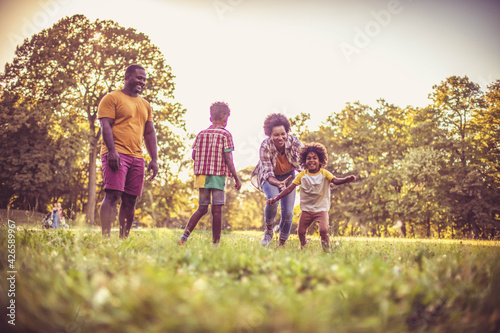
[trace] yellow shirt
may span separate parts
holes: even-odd
[[[299,173],[293,181],[293,184],[301,186],[300,195],[300,207],[302,211],[314,212],[329,211],[330,207],[331,194],[329,185],[334,177],[330,172],[322,168],[316,174],[312,174],[306,169]]]
[[[143,158],[142,144],[146,121],[153,121],[151,105],[146,100],[141,97],[131,97],[120,91],[114,91],[104,96],[98,105],[98,118],[110,118],[115,120],[112,126],[113,138],[117,153],[118,152],[132,157]],[[101,150],[101,155],[108,151],[103,139]]]

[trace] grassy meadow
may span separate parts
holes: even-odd
[[[15,228],[15,326],[8,325],[4,311],[13,297],[8,297],[10,264],[8,260],[9,228],[3,223],[0,228],[1,268],[0,297],[3,312],[0,331],[6,332],[273,332],[494,332],[500,329],[500,242],[355,238],[332,238],[331,253],[323,253],[318,236],[312,236],[307,248],[298,251],[298,238],[293,234],[285,247],[279,248],[274,244],[266,248],[259,246],[260,232],[224,232],[219,247],[211,246],[211,231],[196,230],[185,245],[176,245],[182,231],[157,229],[133,230],[128,240],[120,240],[115,231],[110,239],[103,238],[97,229],[43,230],[23,226]]]

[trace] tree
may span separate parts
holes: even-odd
[[[395,160],[401,159],[407,148],[408,132],[407,134],[406,115],[407,111],[388,103],[380,99],[378,106],[374,109],[359,103],[348,103],[344,109],[337,113],[331,115],[316,132],[311,133],[308,137],[308,141],[318,141],[325,145],[329,153],[329,161],[326,168],[340,178],[350,174],[355,174],[359,180],[352,184],[335,187],[332,198],[331,219],[335,234],[343,234],[348,232],[347,227],[351,227],[350,234],[360,232],[364,234],[378,235],[382,232],[387,233],[387,228],[390,221],[390,212],[386,206],[399,181],[392,174],[392,168]]]
[[[483,114],[486,110],[486,102],[479,86],[465,77],[453,76],[433,87],[434,91],[430,95],[436,109],[440,114],[438,126],[443,129],[448,131],[446,144],[444,148],[448,154],[448,166],[441,171],[441,185],[449,194],[449,209],[457,226],[465,233],[478,237],[486,237],[487,230],[493,227],[493,213],[495,209],[494,198],[498,196],[493,189],[492,166],[485,162],[489,159],[481,151],[481,147],[488,135],[480,125],[484,120]]]
[[[295,118],[290,118],[291,129],[290,133],[295,133],[300,140],[306,138],[309,133],[309,128],[307,122],[311,119],[311,115],[308,113],[301,112],[301,113],[294,117]]]
[[[410,148],[401,160],[394,163],[399,167],[393,168],[392,177],[397,178],[400,188],[392,194],[395,194],[387,204],[390,215],[397,216],[398,220],[405,224],[403,230],[406,235],[406,225],[407,221],[411,221],[414,232],[419,235],[427,237],[432,237],[432,223],[437,226],[438,236],[441,236],[441,230],[443,227],[440,223],[444,217],[445,209],[440,203],[441,195],[440,197],[439,185],[440,173],[442,169],[441,164],[443,160],[442,152],[431,147],[422,147]]]
[[[75,153],[76,160],[71,162],[86,165],[88,176],[87,218],[90,223],[94,222],[97,186],[96,181],[96,161],[99,154],[99,145],[101,134],[97,119],[97,108],[100,100],[106,93],[121,88],[126,67],[133,63],[141,64],[148,73],[147,88],[144,96],[152,105],[158,133],[160,164],[165,168],[171,162],[176,163],[182,155],[183,145],[178,133],[185,129],[184,115],[186,111],[177,103],[173,103],[174,77],[161,52],[145,35],[130,28],[124,28],[109,20],[90,22],[84,15],[75,15],[61,20],[52,27],[37,34],[17,48],[14,62],[5,66],[5,72],[0,78],[2,88],[12,94],[15,103],[11,104],[11,112],[16,113],[42,107],[50,114],[50,127],[59,122],[63,132],[67,132],[85,142],[87,147],[81,150],[85,155]],[[175,126],[179,131],[172,131]]]
[[[70,161],[74,160],[82,143],[78,137],[71,135],[71,130],[64,130],[60,125],[61,119],[56,120],[55,114],[51,106],[47,103],[40,103],[33,105],[20,101],[21,96],[12,93],[8,90],[4,90],[0,99],[0,156],[0,206],[5,207],[10,203],[16,208],[42,210],[49,205],[51,198],[60,198],[70,187],[74,166]],[[65,119],[67,129],[71,128],[73,124],[72,119]]]

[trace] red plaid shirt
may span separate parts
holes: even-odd
[[[224,160],[224,152],[234,151],[234,146],[232,136],[226,129],[218,127],[209,127],[198,134],[193,145],[194,153],[194,175],[211,175],[232,176]]]

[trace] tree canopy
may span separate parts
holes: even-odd
[[[323,142],[330,153],[329,169],[339,176],[354,174],[358,177],[358,182],[334,190],[331,214],[334,231],[339,234],[392,235],[399,233],[415,236],[452,236],[484,238],[496,237],[500,231],[499,150],[499,125],[498,102],[500,80],[490,85],[486,94],[467,77],[453,76],[435,86],[430,96],[432,102],[427,108],[398,107],[381,100],[376,108],[351,102],[340,112],[332,114],[316,132],[311,132],[304,140]]]
[[[17,48],[14,60],[5,66],[5,72],[0,76],[3,137],[9,140],[2,140],[1,146],[2,156],[0,174],[3,206],[10,200],[20,208],[36,207],[40,201],[47,206],[47,200],[65,197],[65,204],[74,206],[77,210],[87,206],[87,217],[92,224],[96,207],[97,181],[96,166],[101,135],[97,117],[97,109],[100,99],[108,92],[119,89],[123,85],[124,71],[129,64],[137,63],[144,67],[148,74],[147,86],[144,96],[152,105],[158,136],[160,163],[163,173],[159,177],[164,183],[169,177],[168,166],[180,162],[184,146],[179,134],[185,129],[184,110],[179,103],[174,102],[174,77],[160,50],[143,34],[109,20],[90,22],[84,15],[75,15],[61,20],[52,27],[34,35]],[[12,138],[17,138],[18,148],[11,153]]]

